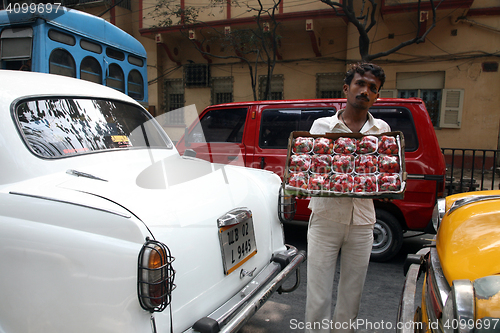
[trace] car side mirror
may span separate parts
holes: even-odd
[[[195,158],[197,154],[193,149],[186,149],[184,152],[183,156],[186,157],[190,157]]]

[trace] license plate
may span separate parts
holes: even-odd
[[[228,275],[234,271],[257,253],[253,224],[253,220],[250,218],[243,222],[234,225],[222,227],[219,228],[219,239],[220,241],[225,274]]]

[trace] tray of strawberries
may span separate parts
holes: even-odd
[[[323,135],[312,135],[307,132],[292,132],[290,136],[287,159],[288,167],[285,171],[283,186],[288,193],[304,196],[345,196],[363,198],[384,198],[403,199],[406,183],[406,174],[404,160],[404,140],[402,132],[390,132],[379,134],[364,135],[360,133],[327,133]]]

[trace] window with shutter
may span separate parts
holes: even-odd
[[[445,128],[461,128],[461,121],[463,105],[464,95],[464,89],[443,89],[443,95],[441,107],[440,127]]]

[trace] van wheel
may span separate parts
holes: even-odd
[[[376,209],[376,221],[373,232],[374,240],[371,255],[371,260],[381,262],[386,261],[394,257],[398,253],[402,246],[403,238],[402,229],[397,219],[390,213],[384,210]]]

